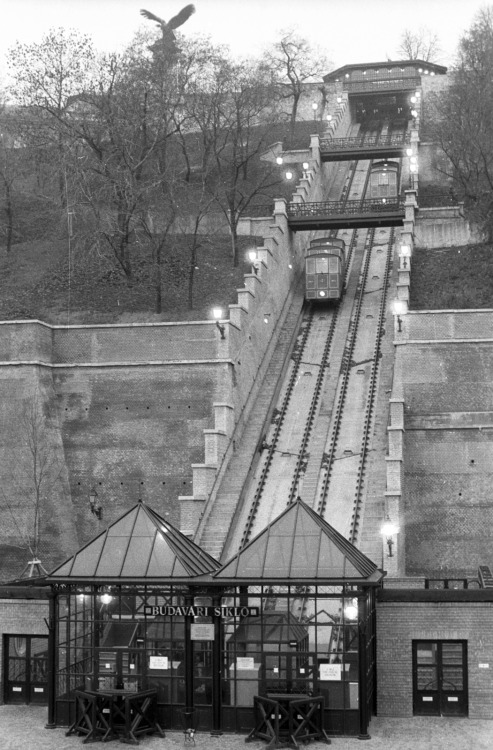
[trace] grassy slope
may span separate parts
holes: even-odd
[[[411,293],[410,310],[432,309],[468,309],[493,308],[493,248],[488,245],[471,246],[437,249],[432,250],[416,249],[413,254],[411,278]]]
[[[230,237],[222,236],[201,238],[202,246],[198,252],[198,268],[195,273],[193,310],[188,309],[188,249],[183,237],[172,238],[167,247],[163,268],[163,312],[159,316],[155,314],[155,292],[152,279],[153,269],[150,258],[141,252],[135,255],[133,280],[128,281],[105,260],[97,257],[81,257],[71,252],[70,264],[67,240],[46,240],[16,244],[8,257],[3,249],[0,253],[0,319],[4,320],[37,318],[52,324],[98,323],[191,320],[199,320],[209,318],[212,306],[225,306],[237,302],[236,289],[243,286],[243,276],[251,267],[244,261],[236,268],[232,266]],[[255,238],[240,238],[243,257],[247,248],[255,244]]]

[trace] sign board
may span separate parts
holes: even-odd
[[[191,623],[191,641],[214,641],[214,625],[207,623]]]
[[[254,670],[254,657],[237,657],[236,664],[238,670]]]
[[[149,669],[159,669],[166,670],[169,668],[168,657],[166,656],[149,656]]]
[[[341,681],[341,664],[333,663],[328,663],[324,664],[320,664],[320,680]]]
[[[146,605],[143,612],[147,616],[180,616],[203,617],[211,617],[213,616],[225,618],[240,617],[255,617],[260,615],[260,607],[236,606],[221,606],[177,605],[155,606]]]

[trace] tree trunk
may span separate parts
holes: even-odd
[[[12,195],[10,186],[7,180],[4,177],[5,193],[5,211],[7,219],[6,253],[10,253],[12,245],[13,231],[13,214]]]
[[[162,281],[161,258],[161,244],[159,243],[156,248],[156,266],[155,289],[156,294],[155,301],[155,310],[156,314],[161,314],[162,310]]]

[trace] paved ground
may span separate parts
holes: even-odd
[[[493,721],[464,719],[425,718],[393,719],[374,717],[370,727],[371,740],[364,743],[356,738],[333,738],[331,743],[335,750],[353,750],[365,748],[374,750],[493,750]],[[0,750],[71,750],[82,747],[82,739],[76,736],[65,737],[65,729],[46,730],[44,726],[46,719],[46,709],[32,706],[0,706]],[[225,735],[214,737],[207,733],[197,732],[195,748],[206,750],[261,750],[268,746],[264,741],[256,741],[245,746],[244,735]],[[180,748],[194,748],[191,743],[185,745],[183,733],[169,731],[164,739],[153,736],[142,738],[141,743],[143,750],[176,750]],[[327,746],[320,742],[313,742],[305,747],[315,750],[321,750]],[[118,747],[115,741],[109,746]]]

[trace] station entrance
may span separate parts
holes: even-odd
[[[467,685],[467,654],[465,641],[413,641],[413,710],[415,715],[446,716],[465,716],[468,712]]]
[[[52,678],[50,686],[49,725],[67,725],[78,728],[90,710],[96,711],[104,724],[104,707],[125,701],[151,716],[161,728],[183,729],[185,720],[201,731],[249,732],[256,727],[258,699],[283,703],[300,699],[310,715],[318,711],[320,728],[332,734],[367,736],[368,723],[375,708],[375,594],[383,575],[371,561],[299,499],[225,565],[220,564],[141,502],[46,578],[52,588],[51,609]]]
[[[4,689],[3,693],[5,703],[46,704],[48,699],[47,689],[48,669],[48,637],[32,635],[4,635]]]

